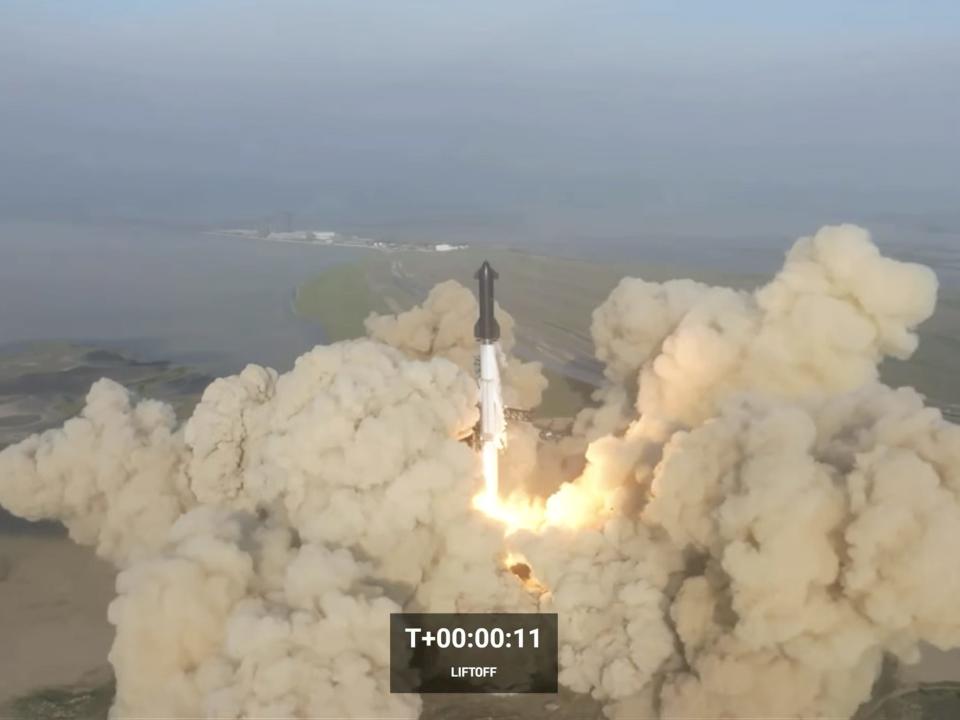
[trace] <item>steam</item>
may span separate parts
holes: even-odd
[[[560,613],[561,684],[599,699],[610,717],[847,717],[868,697],[886,653],[912,662],[922,641],[945,649],[960,645],[960,571],[951,553],[960,543],[960,432],[912,390],[881,386],[876,368],[885,357],[908,358],[917,346],[916,327],[933,313],[937,282],[929,269],[884,258],[861,228],[839,225],[797,242],[773,281],[751,293],[680,280],[658,284],[625,278],[594,313],[592,332],[608,383],[574,422],[574,436],[559,444],[542,443],[533,427],[514,422],[501,466],[505,503],[488,517],[472,504],[482,485],[478,454],[459,440],[477,421],[473,328],[477,303],[466,289],[450,281],[434,288],[421,308],[367,320],[368,339],[315,348],[284,375],[256,365],[210,384],[191,418],[181,427],[164,404],[136,398],[107,379],[94,384],[79,417],[0,452],[0,504],[24,518],[59,518],[76,541],[90,545],[122,569],[108,616],[118,631],[110,657],[118,678],[114,717],[417,717],[420,701],[388,692],[387,622],[394,611],[550,611]],[[532,408],[546,385],[538,365],[513,358],[514,323],[498,311],[507,359],[503,374],[508,406]],[[530,566],[525,582],[506,569],[517,562]]]

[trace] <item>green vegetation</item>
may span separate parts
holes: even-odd
[[[52,688],[39,691],[13,701],[6,708],[0,708],[0,716],[14,720],[105,720],[114,697],[115,689],[114,682],[92,688]]]
[[[307,282],[298,289],[295,301],[295,312],[300,316],[316,320],[321,324],[329,342],[356,337],[363,334],[363,322],[371,311],[384,311],[384,305],[371,290],[368,283],[367,274],[362,264],[358,263],[328,269]]]
[[[865,704],[854,716],[854,720],[943,720],[960,717],[960,683],[944,682],[897,689],[882,697]]]

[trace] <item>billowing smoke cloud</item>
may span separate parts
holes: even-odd
[[[76,542],[95,546],[99,554],[122,566],[161,548],[171,525],[195,500],[181,472],[183,441],[177,429],[173,409],[153,400],[135,402],[125,388],[105,378],[93,384],[81,415],[66,422],[63,428],[32,436],[0,453],[0,502],[7,510],[28,519],[55,518],[63,522]]]
[[[577,426],[590,437],[585,472],[547,500],[547,519],[582,527],[558,542],[555,529],[512,539],[551,592],[542,603],[566,614],[589,613],[576,627],[594,626],[587,636],[569,628],[563,639],[569,684],[610,702],[608,713],[625,717],[847,717],[868,696],[885,652],[914,660],[921,639],[945,648],[959,644],[960,612],[952,602],[960,577],[948,548],[960,538],[960,432],[909,390],[893,391],[877,383],[877,366],[884,356],[907,357],[917,346],[913,329],[933,312],[937,284],[930,270],[881,257],[863,230],[847,226],[826,229],[795,244],[781,273],[753,294],[680,281],[657,284],[625,279],[594,314],[593,335],[613,386],[604,407],[587,411]],[[596,538],[618,536],[612,556]],[[665,625],[677,643],[676,651],[663,641]]]
[[[389,695],[389,653],[382,640],[389,628],[389,613],[399,611],[399,605],[387,597],[371,573],[372,568],[344,549],[331,549],[321,544],[296,542],[293,530],[248,515],[205,506],[190,511],[173,525],[167,545],[156,559],[125,569],[118,577],[118,598],[110,605],[109,618],[118,631],[109,657],[116,671],[117,694],[112,713],[118,717],[416,717],[420,707],[415,696]]]
[[[367,319],[365,325],[369,336],[398,348],[411,357],[418,359],[441,357],[448,359],[465,371],[472,374],[477,353],[474,326],[478,316],[478,302],[470,291],[455,281],[446,281],[432,288],[423,305],[397,315],[374,315]],[[496,313],[501,331],[500,346],[504,354],[502,372],[504,399],[507,406],[525,410],[538,406],[547,383],[542,373],[542,365],[537,362],[523,362],[511,354],[515,344],[515,320],[497,304]]]
[[[24,516],[62,518],[77,541],[89,543],[123,568],[109,616],[118,631],[111,657],[117,680],[117,717],[416,716],[419,702],[388,695],[386,631],[389,613],[402,607],[447,611],[532,607],[533,602],[503,566],[502,529],[470,507],[480,471],[474,452],[456,438],[477,421],[476,386],[469,375],[444,358],[416,361],[381,343],[357,341],[315,348],[284,375],[256,366],[210,384],[185,428],[174,430],[171,410],[156,402],[133,403],[127,390],[105,379],[93,385],[80,418],[0,452],[0,497],[6,507]]]
[[[710,287],[684,280],[658,284],[625,278],[594,314],[592,329],[598,358],[604,361],[615,389],[607,391],[607,406],[588,410],[579,425],[600,443],[591,451],[599,471],[588,469],[582,484],[592,491],[598,487],[622,489],[625,472],[650,475],[661,449],[674,432],[699,425],[714,416],[723,400],[748,393],[786,402],[815,403],[877,380],[879,363],[886,355],[906,359],[916,347],[915,327],[933,313],[937,287],[934,273],[921,265],[897,262],[881,256],[865,230],[852,226],[826,227],[812,237],[800,239],[788,254],[784,267],[769,284],[752,293]],[[592,426],[603,416],[601,427],[613,431],[601,435]],[[637,399],[631,406],[622,402],[625,391]],[[606,492],[590,492],[595,499],[606,497]]]
[[[877,378],[877,365],[884,356],[909,357],[918,344],[913,328],[932,314],[936,296],[936,278],[928,268],[882,257],[865,231],[854,226],[826,227],[812,237],[800,239],[789,253],[785,265],[772,282],[753,294],[711,287],[687,280],[653,283],[631,278],[623,280],[594,315],[592,330],[598,358],[606,364],[606,373],[615,385],[632,389],[639,414],[654,413],[659,419],[693,425],[714,414],[717,400],[743,389],[788,398],[810,398],[845,391]]]
[[[477,421],[473,360],[476,301],[456,282],[439,285],[420,309],[367,320],[368,339],[315,348],[284,375],[256,366],[210,384],[190,420],[179,428],[170,409],[103,380],[93,386],[79,418],[0,452],[0,504],[25,517],[61,519],[77,541],[91,545],[122,568],[109,617],[118,630],[110,658],[117,675],[116,717],[416,717],[420,700],[388,693],[387,622],[392,610],[547,610],[561,616],[561,684],[602,700],[610,717],[848,717],[869,695],[885,653],[912,661],[922,640],[944,648],[960,645],[959,576],[951,550],[960,543],[960,431],[909,389],[892,390],[879,384],[877,366],[887,356],[907,358],[916,347],[915,327],[933,312],[937,284],[930,270],[882,257],[864,230],[842,225],[798,241],[773,281],[751,293],[680,280],[658,284],[625,278],[595,313],[592,332],[609,383],[575,421],[574,436],[558,446],[542,443],[533,427],[514,423],[502,471],[520,509],[489,519],[471,504],[480,484],[477,454],[459,440]],[[501,311],[509,405],[532,408],[545,388],[539,366],[511,358],[514,323]],[[557,490],[556,468],[580,465],[583,472]],[[525,583],[505,569],[521,560],[531,568]]]
[[[947,424],[912,391],[869,386],[860,391],[807,409],[759,400],[730,402],[713,421],[671,439],[654,479],[644,518],[666,530],[674,544],[696,553],[705,570],[686,579],[671,609],[689,668],[669,679],[663,699],[665,715],[697,716],[709,713],[738,717],[751,711],[766,716],[848,716],[869,693],[885,651],[915,661],[921,639],[945,648],[960,644],[960,618],[955,599],[960,587],[960,574],[948,548],[960,540],[960,463],[960,427]]]

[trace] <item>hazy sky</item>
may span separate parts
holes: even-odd
[[[560,0],[412,1],[408,0],[264,1],[5,0],[0,11],[0,215],[127,217],[221,222],[286,210],[331,222],[400,224],[428,216],[583,219],[618,216],[816,212],[949,214],[960,202],[960,4],[955,0],[912,2],[809,0],[805,2],[564,2]]]

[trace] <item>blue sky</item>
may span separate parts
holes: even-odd
[[[618,216],[620,225],[694,213],[744,217],[757,208],[793,214],[948,213],[957,206],[960,111],[960,11],[956,2],[567,2],[540,0],[487,2],[375,0],[245,2],[8,0],[0,17],[0,214],[134,216],[216,222],[284,210],[344,222],[399,223],[413,214],[498,215],[524,219],[554,217],[547,225],[561,227],[572,214],[581,226]]]

